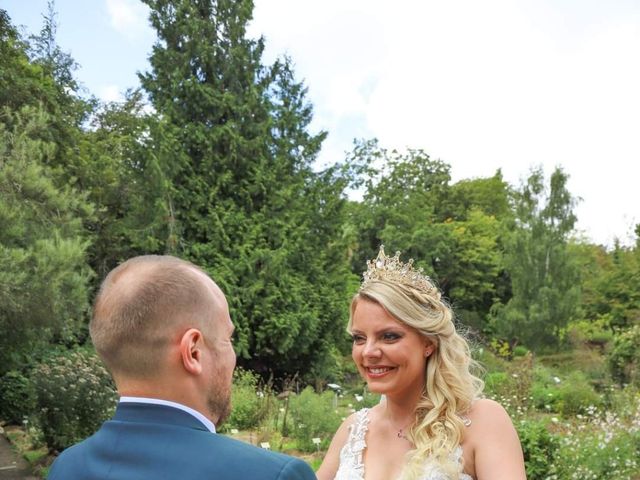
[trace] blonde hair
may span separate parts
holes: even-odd
[[[401,476],[402,480],[414,480],[423,476],[427,465],[434,465],[449,478],[458,479],[463,466],[452,458],[453,451],[460,445],[464,432],[465,414],[469,412],[473,401],[479,397],[484,385],[481,379],[472,373],[472,369],[479,368],[478,364],[472,359],[469,344],[456,330],[452,310],[442,298],[437,288],[427,291],[407,285],[380,279],[366,282],[352,301],[348,329],[351,330],[354,312],[358,301],[362,299],[376,302],[397,320],[412,328],[431,341],[435,348],[433,352],[427,359],[425,385],[422,396],[415,409],[415,419],[408,436],[415,447],[408,454],[407,461]]]

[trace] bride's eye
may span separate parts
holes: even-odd
[[[384,340],[389,342],[398,340],[399,339],[403,337],[399,334],[392,332],[387,332],[382,335],[383,340]]]
[[[362,335],[356,334],[352,334],[352,340],[354,344],[360,344],[364,343],[365,339],[366,338]]]

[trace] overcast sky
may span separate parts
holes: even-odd
[[[378,138],[385,148],[419,148],[451,165],[454,179],[491,176],[500,167],[508,181],[516,186],[536,164],[542,164],[548,174],[559,165],[570,175],[569,190],[582,199],[577,208],[579,230],[594,242],[611,245],[614,237],[631,244],[633,225],[640,221],[640,2],[636,0],[488,0],[398,0],[394,2],[373,0],[257,0],[250,35],[265,35],[267,46],[265,62],[285,53],[293,59],[297,75],[309,87],[309,98],[315,109],[313,128],[330,132],[319,161],[327,163],[342,159],[355,138]],[[59,43],[81,66],[77,76],[91,92],[105,99],[116,100],[126,88],[138,86],[136,71],[145,70],[154,35],[147,24],[147,8],[136,0],[57,0]],[[47,0],[0,0],[0,7],[8,11],[14,22],[38,30]]]

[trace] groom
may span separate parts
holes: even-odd
[[[233,329],[225,296],[217,285],[200,269],[192,264],[170,256],[144,256],[130,259],[111,271],[104,281],[96,299],[90,332],[94,346],[111,373],[121,396],[114,417],[106,422],[93,436],[63,452],[54,463],[48,476],[50,480],[84,479],[88,480],[205,479],[230,480],[234,479],[313,480],[315,476],[307,464],[295,458],[269,452],[215,433],[216,426],[229,415],[232,377],[236,359],[232,344]]]

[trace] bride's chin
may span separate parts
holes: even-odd
[[[373,383],[367,382],[367,387],[369,392],[379,394],[385,394],[387,390],[387,389]]]

